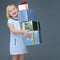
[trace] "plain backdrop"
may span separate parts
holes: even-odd
[[[31,9],[34,9],[37,15],[39,22],[40,20],[41,35],[41,40],[42,40],[41,44],[37,46],[38,45],[34,46],[29,46],[28,49],[29,52],[27,56],[26,54],[25,60],[60,60],[60,0],[0,0],[0,60],[11,60],[11,57],[9,53],[9,41],[10,43],[9,38],[9,30],[7,26],[6,10],[7,5],[11,3],[18,5],[17,6],[21,3],[19,2],[26,1],[27,1],[29,5],[30,10]]]

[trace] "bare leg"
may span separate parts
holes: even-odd
[[[18,55],[12,55],[12,60],[18,60]]]
[[[22,55],[19,55],[19,60],[24,60],[24,54],[20,54]]]

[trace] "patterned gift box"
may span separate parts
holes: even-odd
[[[34,11],[35,10],[29,9],[27,10],[23,10],[18,12],[18,18],[19,22],[22,22],[32,20],[37,20],[37,17]]]
[[[28,8],[28,2],[24,1],[22,2],[18,5],[18,10],[20,11],[29,9]]]
[[[29,9],[28,8],[28,4],[24,4],[22,5],[18,5],[18,10],[20,11]]]
[[[39,31],[33,31],[29,32],[31,36],[29,37],[31,38],[29,38],[24,35],[22,35],[23,40],[25,45],[27,46],[32,45],[36,45],[40,44],[40,38]]]
[[[21,29],[26,30],[34,31],[39,30],[40,30],[40,22],[38,21],[28,21],[20,23],[20,25]]]

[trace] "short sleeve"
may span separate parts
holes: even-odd
[[[13,23],[12,20],[13,19],[9,19],[7,23],[7,24],[12,23]]]

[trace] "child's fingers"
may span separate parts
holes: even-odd
[[[31,35],[28,33],[27,36],[28,37],[30,38]]]
[[[30,30],[25,30],[28,32],[30,32]]]

